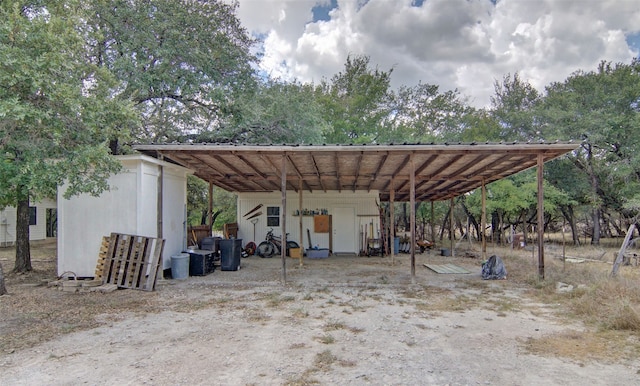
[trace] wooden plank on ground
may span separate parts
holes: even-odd
[[[437,273],[442,274],[469,274],[470,271],[462,267],[450,263],[448,264],[444,264],[440,265],[434,264],[422,264],[426,267],[432,270]]]

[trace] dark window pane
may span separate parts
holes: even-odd
[[[29,225],[36,225],[37,215],[36,207],[29,207]]]

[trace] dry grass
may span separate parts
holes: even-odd
[[[537,339],[529,338],[523,344],[527,351],[536,355],[549,356],[557,356],[570,359],[580,363],[591,360],[597,360],[601,362],[612,363],[618,363],[625,360],[636,358],[640,355],[640,347],[637,340],[632,339],[630,340],[628,335],[617,331],[583,332],[570,330],[559,333],[553,334]]]
[[[564,318],[569,322],[582,322],[587,326],[587,330],[583,332],[572,331],[543,337],[539,339],[529,339],[525,344],[526,349],[533,353],[565,357],[578,361],[593,359],[605,361],[614,361],[625,358],[636,358],[640,352],[640,267],[630,266],[622,267],[619,276],[613,279],[610,274],[612,268],[611,264],[615,250],[590,247],[571,248],[567,255],[574,258],[594,259],[579,263],[563,263],[561,259],[545,257],[545,278],[541,281],[537,274],[537,256],[533,259],[531,251],[527,252],[505,251],[503,258],[507,267],[509,281],[522,284],[528,289],[527,294],[542,303],[553,305],[559,317]],[[557,292],[556,287],[558,281],[573,286],[573,290],[566,293]]]

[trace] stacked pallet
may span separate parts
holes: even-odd
[[[101,280],[103,284],[112,284],[120,288],[128,288],[149,291],[154,291],[165,240],[163,239],[116,233],[112,233],[107,240],[103,239],[96,268],[96,279]]]
[[[163,239],[116,233],[112,233],[109,237],[103,237],[96,266],[94,279],[88,280],[81,280],[75,277],[74,273],[69,273],[73,276],[47,283],[51,287],[55,287],[65,292],[111,292],[119,288],[127,288],[151,291],[155,289],[156,280],[164,246]]]

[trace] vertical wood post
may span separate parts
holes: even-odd
[[[538,200],[537,206],[538,206],[537,220],[538,224],[538,274],[540,280],[544,280],[544,248],[543,244],[544,240],[544,204],[543,199],[544,195],[543,186],[543,155],[538,153],[537,160],[537,176],[538,192],[537,196]]]
[[[410,229],[410,243],[411,265],[411,282],[415,284],[415,253],[416,239],[415,228],[416,224],[415,201],[415,160],[414,153],[411,153],[410,158]]]
[[[285,285],[286,283],[286,247],[287,243],[286,224],[286,206],[287,202],[286,197],[287,187],[286,182],[287,184],[286,178],[287,174],[286,169],[286,164],[287,158],[286,153],[282,155],[281,182],[281,193],[282,201],[281,219],[282,225],[281,248],[282,274],[282,284]]]
[[[299,198],[298,202],[299,224],[299,241],[300,251],[299,266],[302,267],[303,265],[303,254],[304,256],[303,249],[304,251],[303,242],[303,218],[302,214],[303,202],[303,181],[301,178],[299,181]]]
[[[156,205],[157,219],[157,233],[156,237],[163,240],[163,201],[164,189],[163,185],[164,179],[164,167],[161,163],[159,166],[159,172],[157,182],[157,201]],[[188,245],[186,210],[185,211],[185,221],[183,225],[184,244],[182,247],[186,249]],[[163,270],[159,269],[156,273],[156,280],[163,278]],[[161,162],[165,159],[162,154],[160,154],[158,158]],[[163,268],[165,263],[161,260],[160,264]]]
[[[159,167],[159,172],[157,182],[157,238],[163,238],[163,183],[164,179],[163,176],[164,172],[164,168],[162,164]],[[163,161],[163,157],[161,154],[159,157],[160,161]],[[185,232],[186,234],[186,222],[185,225]],[[186,245],[183,246],[186,247]]]
[[[433,247],[435,247],[435,242],[436,238],[435,234],[434,215],[434,201],[432,201],[430,202],[431,210],[430,222],[431,234],[431,240],[429,240],[433,243]]]
[[[487,258],[487,254],[486,231],[486,187],[484,177],[482,183],[482,187],[481,194],[482,198],[481,219],[481,236],[480,234],[482,245],[482,259],[484,262]]]
[[[208,194],[208,231],[210,237],[212,235],[213,221],[213,185],[212,181],[209,181]]]
[[[389,201],[390,209],[390,222],[389,220],[390,228],[389,232],[390,236],[390,246],[392,261],[393,266],[395,262],[395,228],[394,224],[395,218],[395,211],[394,207],[395,197],[395,191],[394,182],[391,178],[390,195],[390,203]]]
[[[618,276],[617,275],[620,264],[623,262],[624,257],[624,253],[626,249],[633,234],[635,226],[635,223],[632,223],[629,227],[626,234],[625,238],[615,260],[613,266],[611,274],[612,277]]]
[[[454,224],[453,226],[454,218],[454,213],[453,215],[454,207],[454,197],[450,198],[450,227],[449,231],[450,235],[450,251],[452,258],[454,255]]]

